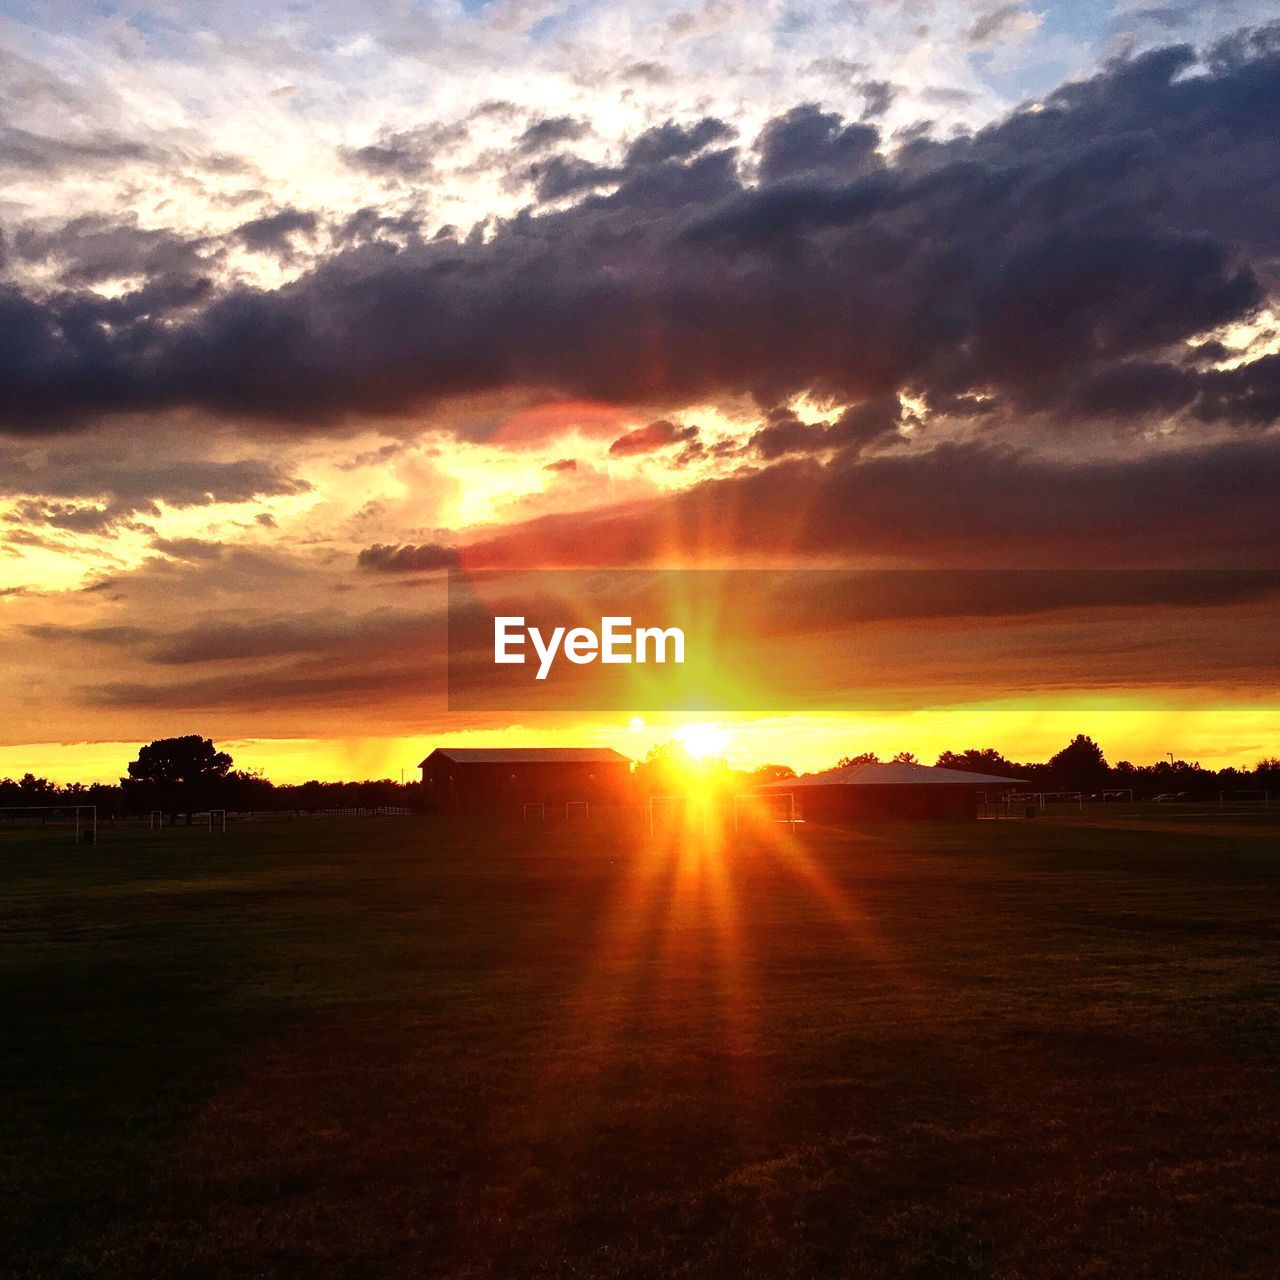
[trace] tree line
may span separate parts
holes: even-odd
[[[143,747],[118,784],[72,784],[61,786],[27,772],[19,779],[0,779],[0,806],[96,804],[100,816],[145,813],[155,810],[178,815],[223,808],[230,811],[313,810],[340,808],[417,807],[422,791],[420,782],[402,784],[390,779],[342,782],[310,781],[298,784],[275,784],[259,773],[235,769],[232,757],[206,738],[192,735],[158,740]]]
[[[1082,733],[1044,762],[1016,762],[993,748],[969,748],[959,751],[943,750],[934,763],[940,767],[1024,780],[1032,791],[1076,791],[1093,794],[1108,790],[1131,790],[1137,800],[1164,793],[1187,793],[1198,798],[1216,798],[1220,792],[1243,790],[1280,790],[1280,758],[1261,758],[1252,768],[1224,767],[1216,770],[1185,759],[1163,759],[1146,765],[1123,760],[1111,765],[1097,741]],[[840,765],[879,760],[872,752],[858,757],[845,757]],[[898,762],[919,763],[912,753],[901,753],[891,758]]]
[[[417,809],[427,805],[420,782],[400,783],[390,779],[341,782],[310,781],[298,784],[276,784],[256,772],[235,769],[232,757],[206,738],[192,735],[155,741],[143,747],[118,784],[56,784],[27,772],[20,779],[0,778],[0,807],[95,803],[101,815],[150,812],[187,813],[209,810],[315,810],[337,808],[402,806]],[[1014,762],[992,747],[943,751],[934,762],[937,766],[1023,780],[1035,791],[1077,791],[1092,795],[1108,789],[1130,789],[1138,800],[1171,791],[1209,800],[1224,791],[1264,790],[1280,792],[1280,758],[1262,758],[1251,768],[1206,768],[1199,763],[1177,759],[1139,765],[1125,760],[1110,765],[1097,742],[1082,733],[1044,762]],[[658,746],[636,769],[641,789],[664,789],[669,776],[689,768],[678,743]],[[767,764],[746,775],[730,769],[721,761],[701,762],[699,771],[708,786],[782,780],[796,775],[790,766]],[[880,762],[875,752],[840,758],[838,766]],[[891,757],[894,762],[923,763],[907,751]]]

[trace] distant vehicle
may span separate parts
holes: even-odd
[[[1153,802],[1158,803],[1164,803],[1187,802],[1194,799],[1193,793],[1187,792],[1180,792],[1176,793],[1163,793],[1155,796]]]

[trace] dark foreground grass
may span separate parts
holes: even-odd
[[[1,836],[0,1273],[25,1277],[1027,1277],[1275,1277],[1280,1256],[1280,935],[1276,912],[1280,826],[1269,819],[1148,816],[804,835],[794,842],[745,840],[700,855],[690,843],[655,847],[587,826],[494,835],[415,820],[283,824],[209,834],[111,835],[95,849]]]

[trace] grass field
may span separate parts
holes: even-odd
[[[728,1277],[1275,1278],[1280,1257],[1280,923],[1280,818],[1128,810],[962,828],[908,826],[730,842],[707,850],[563,824],[494,835],[414,818],[261,825],[228,832],[105,833],[96,849],[16,834],[1,835],[0,1274],[25,1277]]]

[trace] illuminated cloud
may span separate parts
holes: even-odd
[[[56,736],[120,738],[190,730],[283,736],[414,733],[440,706],[442,571],[459,566],[663,563],[1265,566],[1280,533],[1280,304],[1276,297],[1280,191],[1280,27],[1229,32],[1220,5],[1097,15],[1081,6],[637,4],[303,5],[285,22],[236,0],[188,20],[142,6],[60,27],[54,10],[11,18],[0,51],[0,494],[0,694]],[[1123,634],[1039,630],[1034,597],[986,613],[1013,619],[1049,673],[1129,661]],[[1160,614],[1221,605],[1247,618],[1270,599],[1217,600],[1155,595],[1128,671],[1155,687],[1170,674],[1158,644]],[[1231,683],[1203,634],[1186,651],[1205,682]],[[849,627],[878,627],[872,603],[830,600]],[[948,694],[941,647],[920,668]],[[922,617],[955,620],[944,598]]]

